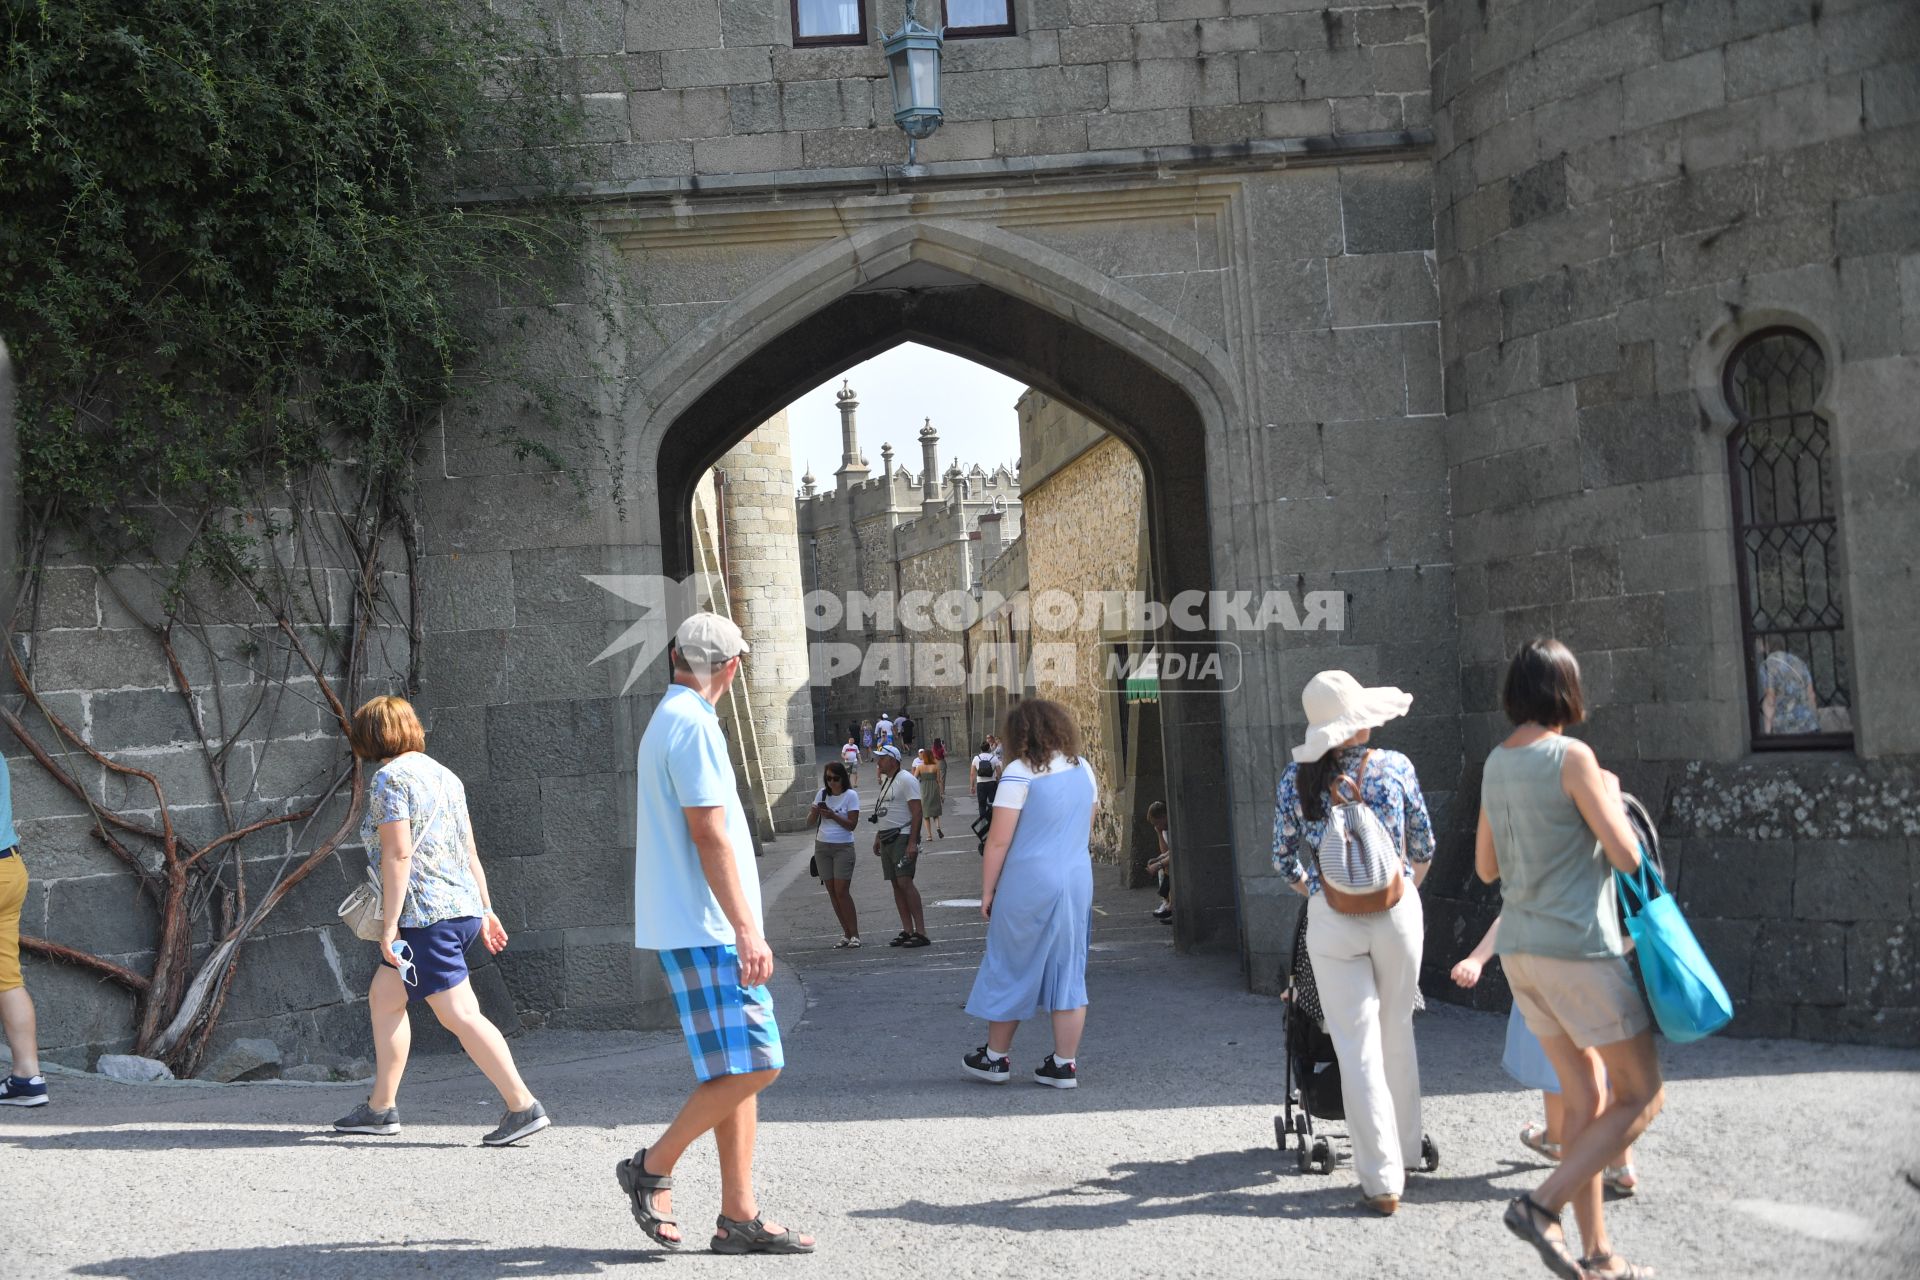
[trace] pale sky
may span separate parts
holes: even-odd
[[[835,398],[843,378],[851,383],[860,403],[857,415],[859,445],[875,477],[881,472],[881,444],[893,443],[895,467],[909,469],[918,478],[921,468],[920,427],[929,416],[939,434],[939,467],[942,473],[957,456],[965,469],[977,462],[989,472],[1002,462],[1012,469],[1019,455],[1017,403],[1026,386],[970,361],[908,342],[859,365],[806,394],[788,408],[795,488],[810,463],[820,492],[832,490],[841,455],[840,416]]]

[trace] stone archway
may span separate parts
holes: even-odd
[[[908,339],[954,353],[1040,388],[1106,428],[1134,450],[1145,478],[1154,593],[1161,599],[1214,586],[1213,538],[1207,528],[1210,443],[1235,411],[1231,381],[1211,344],[1172,315],[1078,266],[994,230],[899,225],[818,249],[708,322],[655,364],[646,419],[631,434],[637,459],[658,475],[662,568],[673,576],[691,570],[690,498],[705,470],[752,428],[811,387]],[[1222,698],[1209,694],[1179,696],[1176,684],[1164,706],[1164,747],[1184,871],[1176,934],[1181,946],[1227,949],[1241,944]]]

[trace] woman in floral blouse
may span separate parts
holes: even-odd
[[[1364,1202],[1378,1214],[1393,1214],[1404,1190],[1407,1168],[1422,1151],[1419,1074],[1412,1027],[1423,939],[1423,922],[1418,888],[1430,865],[1436,841],[1413,765],[1403,754],[1367,747],[1373,729],[1406,713],[1412,697],[1396,688],[1365,688],[1343,671],[1316,674],[1302,694],[1310,729],[1277,788],[1273,854],[1275,867],[1307,899],[1307,948],[1327,1025],[1338,1059],[1346,1113]],[[1348,914],[1333,908],[1321,886],[1316,856],[1327,826],[1332,784],[1341,777],[1357,781],[1362,802],[1378,817],[1392,845],[1400,851],[1407,888],[1389,909],[1369,914]]]
[[[424,753],[424,731],[411,704],[398,697],[376,697],[355,711],[349,737],[356,757],[381,763],[370,782],[363,832],[370,864],[382,886],[384,930],[368,1000],[378,1065],[369,1100],[333,1126],[340,1132],[389,1136],[398,1132],[397,1091],[410,1049],[409,1004],[424,1001],[499,1091],[507,1110],[499,1126],[481,1138],[487,1146],[509,1145],[551,1124],[543,1107],[526,1088],[502,1034],[481,1011],[471,986],[465,955],[476,937],[494,954],[506,947],[507,933],[492,907],[472,832],[464,788],[459,777]]]

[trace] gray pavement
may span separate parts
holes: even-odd
[[[401,1094],[403,1134],[387,1139],[334,1137],[325,1124],[359,1100],[356,1086],[137,1087],[62,1077],[53,1107],[0,1117],[0,1277],[199,1277],[590,1276],[666,1264],[675,1274],[782,1273],[857,1276],[1538,1277],[1548,1273],[1498,1225],[1501,1203],[1543,1176],[1514,1136],[1537,1106],[1498,1070],[1503,1019],[1438,1006],[1419,1021],[1428,1128],[1443,1149],[1443,1168],[1414,1181],[1400,1215],[1385,1221],[1360,1213],[1350,1164],[1327,1176],[1298,1173],[1272,1142],[1282,1076],[1280,1006],[1244,992],[1232,959],[1174,956],[1148,893],[1117,890],[1103,869],[1089,983],[1093,1000],[1078,1092],[1048,1091],[1022,1078],[998,1090],[963,1077],[957,1059],[983,1035],[961,1010],[983,940],[969,802],[949,798],[947,832],[922,859],[932,948],[904,952],[884,946],[898,927],[874,858],[864,857],[854,882],[868,948],[841,952],[826,897],[806,875],[807,841],[783,839],[763,859],[790,1068],[764,1099],[759,1176],[765,1210],[821,1236],[816,1258],[747,1261],[653,1249],[633,1225],[610,1172],[676,1110],[692,1078],[677,1036],[539,1033],[516,1040],[516,1054],[558,1123],[520,1149],[479,1148],[499,1104],[463,1057],[418,1059]],[[1920,1054],[1800,1043],[1717,1040],[1668,1052],[1669,1107],[1639,1148],[1644,1193],[1610,1212],[1619,1249],[1670,1276],[1910,1277],[1920,1273],[1920,1194],[1902,1175],[1920,1163]],[[712,1148],[704,1143],[681,1166],[679,1211],[695,1240],[718,1207]],[[1015,1043],[1016,1067],[1028,1071],[1051,1047],[1038,1024]]]

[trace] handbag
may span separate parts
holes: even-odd
[[[1677,1043],[1693,1042],[1721,1030],[1732,1020],[1734,1010],[1730,996],[1711,965],[1656,868],[1643,856],[1639,869],[1631,875],[1615,870],[1615,881],[1650,1006],[1663,1035]]]
[[[1401,857],[1382,822],[1364,801],[1361,785],[1371,753],[1365,752],[1355,777],[1340,776],[1334,779],[1326,826],[1313,856],[1318,866],[1321,891],[1330,907],[1341,914],[1374,914],[1392,909],[1404,895],[1406,878]]]
[[[355,887],[339,905],[336,914],[353,935],[365,941],[380,942],[384,931],[384,913],[383,890],[378,873],[372,865],[366,868],[366,882]],[[444,800],[423,826],[421,832],[422,839],[438,819],[444,806]]]

